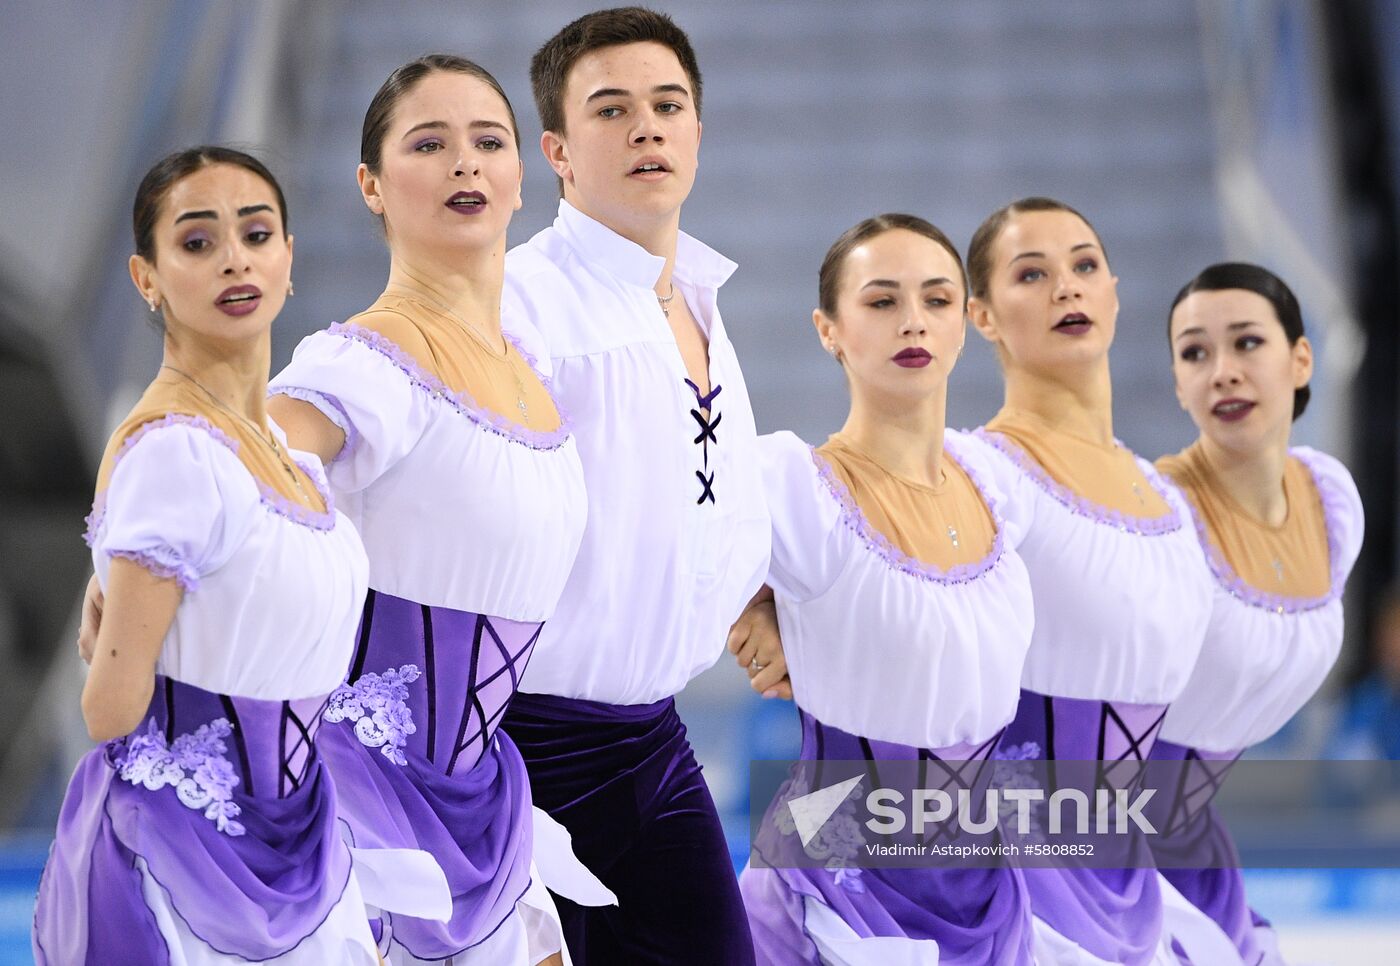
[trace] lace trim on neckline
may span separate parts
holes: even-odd
[[[1324,607],[1341,597],[1344,586],[1338,532],[1333,522],[1345,509],[1343,495],[1323,483],[1321,474],[1309,455],[1292,449],[1289,454],[1297,459],[1308,471],[1321,501],[1329,555],[1329,590],[1321,596],[1292,596],[1265,591],[1246,582],[1233,568],[1211,539],[1204,519],[1188,498],[1187,505],[1210,569],[1217,582],[1235,598],[1248,605],[1281,615],[1302,613]]]
[[[842,523],[857,535],[865,545],[891,568],[923,580],[943,584],[965,583],[980,578],[997,564],[1004,552],[1004,525],[996,502],[990,495],[973,469],[953,452],[954,447],[945,444],[945,451],[967,475],[987,507],[992,519],[995,534],[992,549],[980,560],[954,566],[946,570],[913,557],[906,553],[870,524],[846,486],[836,475],[830,464],[814,447],[808,447],[819,478],[840,506]]]
[[[292,456],[320,495],[326,506],[326,511],[318,511],[285,497],[260,479],[253,477],[262,505],[271,512],[301,526],[321,532],[334,530],[336,519],[332,497],[315,468]],[[236,456],[240,448],[237,441],[202,417],[181,413],[171,413],[161,418],[144,423],[127,437],[113,458],[113,470],[138,442],[151,432],[174,426],[184,426],[200,430],[224,446]],[[174,562],[154,554],[123,551],[117,555],[135,560],[162,577],[176,577],[187,591],[193,589],[199,581],[184,561]],[[93,548],[106,515],[106,490],[95,498],[91,511],[85,519],[84,542]],[[171,572],[171,567],[178,568],[178,572]]]
[[[1121,531],[1144,536],[1158,536],[1177,532],[1182,526],[1181,516],[1164,480],[1155,469],[1138,464],[1146,479],[1168,507],[1168,513],[1159,517],[1141,517],[1115,510],[1092,501],[1056,480],[1023,449],[1003,433],[978,427],[973,434],[1008,458],[1045,492],[1072,512],[1098,523],[1115,527]]]
[[[454,391],[434,375],[426,371],[414,357],[384,335],[353,323],[336,322],[326,330],[329,334],[353,340],[382,355],[403,372],[415,387],[445,402],[479,427],[534,450],[556,450],[569,438],[572,428],[569,420],[557,403],[550,380],[539,371],[535,358],[510,333],[502,333],[524,360],[551,398],[560,420],[560,427],[551,431],[534,430],[519,424],[479,404],[469,393]]]

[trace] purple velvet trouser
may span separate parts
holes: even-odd
[[[746,966],[755,962],[749,928],[720,821],[671,698],[650,705],[622,706],[518,692],[502,725],[525,758],[535,803],[570,831],[576,856],[618,896],[617,907],[585,908],[555,896],[569,949],[577,966],[624,966],[635,963]]]

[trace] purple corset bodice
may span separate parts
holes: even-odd
[[[164,676],[157,676],[151,702],[143,721],[130,735],[107,743],[107,758],[125,781],[152,789],[173,785],[183,802],[192,807],[208,807],[214,820],[223,802],[229,814],[219,821],[220,830],[239,813],[231,798],[235,788],[240,797],[259,799],[285,799],[299,790],[318,762],[314,738],[327,702],[326,696],[277,701],[216,694]]]
[[[1155,743],[1150,756],[1153,762],[1180,762],[1179,768],[1162,769],[1159,776],[1151,776],[1155,784],[1168,784],[1147,809],[1147,814],[1164,835],[1179,835],[1188,827],[1207,818],[1213,799],[1243,751],[1213,753],[1162,740]]]
[[[1049,761],[1095,761],[1103,763],[1099,776],[1099,784],[1112,789],[1133,789],[1141,779],[1144,763],[1150,754],[1168,706],[1049,696],[1023,688],[1015,718],[1003,734],[1003,747],[1014,747],[1033,742],[1041,751],[1039,756]],[[1055,773],[1052,764],[1050,774],[1053,783]]]
[[[333,694],[325,718],[353,728],[360,741],[402,765],[404,752],[412,752],[448,776],[468,771],[482,758],[519,683],[543,625],[537,622],[519,622],[442,607],[433,607],[372,590],[368,593],[348,682]]]
[[[220,695],[158,675],[147,713],[133,733],[107,743],[82,758],[69,787],[35,911],[34,942],[38,963],[105,965],[121,950],[121,962],[166,963],[170,958],[165,939],[144,894],[143,879],[154,880],[194,936],[214,949],[257,963],[285,955],[319,927],[342,896],[350,875],[350,857],[337,824],[335,794],[315,740],[326,698],[268,700]]]
[[[907,784],[912,777],[919,788],[939,788],[954,794],[961,789],[969,790],[972,801],[979,804],[978,817],[982,815],[980,805],[993,777],[993,769],[989,767],[993,750],[999,745],[1000,733],[977,745],[966,744],[936,749],[926,749],[862,737],[824,723],[799,708],[802,731],[801,759],[807,761],[866,761],[872,787],[881,786],[880,763],[917,762],[917,775],[911,775],[902,766],[888,777],[896,784]],[[822,787],[827,780],[819,764],[812,774],[812,788]],[[930,840],[954,835],[954,825],[941,824]]]

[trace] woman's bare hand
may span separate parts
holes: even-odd
[[[765,698],[779,697],[791,701],[792,691],[782,647],[775,605],[770,592],[758,594],[731,629],[727,643],[728,650],[736,656],[736,662],[748,673],[751,687]]]

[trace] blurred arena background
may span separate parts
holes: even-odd
[[[1264,754],[1279,757],[1400,757],[1400,597],[1396,596],[1400,399],[1400,204],[1400,3],[1377,0],[874,0],[839,4],[807,0],[655,0],[692,35],[705,78],[703,162],[682,226],[741,265],[722,296],[726,321],[744,364],[761,432],[789,427],[815,444],[840,425],[846,393],[809,327],[820,255],[843,228],[877,211],[906,210],[931,218],[962,245],[991,209],[1026,193],[1060,196],[1095,221],[1120,281],[1121,312],[1113,362],[1119,437],[1149,458],[1180,448],[1194,435],[1172,394],[1164,325],[1171,295],[1204,264],[1227,257],[1259,261],[1280,273],[1298,292],[1320,361],[1311,407],[1295,438],[1339,455],[1355,473],[1368,512],[1366,545],[1348,595],[1348,646],[1325,691]],[[511,231],[519,242],[552,220],[558,194],[536,145],[539,132],[527,79],[528,56],[554,31],[601,0],[411,2],[306,0],[6,0],[0,37],[0,407],[0,925],[0,965],[27,962],[34,891],[69,770],[88,744],[78,711],[83,670],[73,645],[80,593],[91,568],[81,534],[103,441],[157,367],[160,341],[127,278],[131,198],[142,171],[170,149],[201,142],[226,142],[259,153],[284,183],[297,242],[296,289],[274,333],[274,372],[302,336],[367,305],[386,278],[387,256],[354,186],[361,118],[372,94],[394,66],[430,50],[464,53],[495,72],[511,96],[523,127],[526,203]],[[1255,905],[1278,924],[1286,953],[1303,963],[1400,963],[1400,870],[1251,872]],[[792,707],[755,698],[727,657],[683,693],[681,705],[714,793],[729,817],[737,862],[747,850],[747,761],[796,753]],[[949,422],[974,426],[997,410],[1001,387],[991,352],[976,338],[954,376]]]

